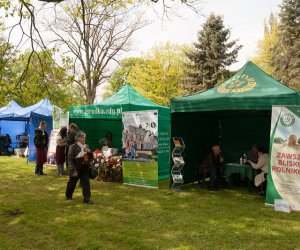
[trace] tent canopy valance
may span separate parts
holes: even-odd
[[[70,118],[89,118],[93,119],[97,118],[102,119],[113,119],[122,120],[122,112],[127,111],[145,110],[149,110],[158,109],[160,114],[161,118],[169,120],[169,108],[155,103],[144,97],[137,92],[128,84],[127,84],[122,88],[117,93],[106,100],[99,103],[74,107],[69,107],[69,114]]]

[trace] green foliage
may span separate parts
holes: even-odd
[[[138,65],[143,63],[143,59],[142,58],[132,57],[131,58],[127,58],[123,59],[120,63],[120,67],[117,69],[115,71],[112,75],[109,81],[110,85],[110,90],[109,88],[110,93],[107,93],[107,95],[111,95],[115,93],[120,89],[122,88],[122,87],[126,82],[128,76],[133,66]]]
[[[64,63],[64,67],[59,67],[53,59],[55,55],[55,50],[49,51],[50,50],[37,53],[25,52],[14,59],[14,62],[9,64],[9,77],[2,81],[2,90],[0,94],[1,99],[6,101],[14,100],[22,106],[26,106],[34,104],[44,98],[48,98],[56,105],[66,110],[71,105],[76,105],[82,103],[83,99],[80,92],[73,87],[72,86],[72,77],[70,77],[67,70],[68,68],[68,59],[62,60]]]
[[[276,17],[275,17],[273,13],[271,13],[268,22],[269,23],[265,22],[264,32],[264,36],[263,39],[258,42],[258,47],[257,56],[252,59],[252,61],[266,72],[271,75],[274,75],[274,70],[275,72],[274,66],[272,66],[272,61],[274,54],[274,50],[277,42],[278,36],[278,21]]]
[[[45,170],[47,176],[34,176],[34,163],[26,164],[26,159],[7,157],[0,157],[0,219],[1,223],[0,232],[0,249],[103,249],[107,250],[118,249],[124,250],[129,249],[186,249],[190,250],[205,249],[298,249],[300,244],[299,231],[300,212],[286,213],[274,212],[274,208],[263,205],[265,200],[254,192],[249,193],[245,187],[234,187],[216,192],[210,192],[204,189],[199,189],[197,185],[188,185],[184,187],[182,192],[170,192],[168,180],[160,181],[158,189],[139,188],[117,183],[99,182],[91,179],[91,192],[94,205],[86,205],[82,203],[82,197],[81,188],[76,187],[72,201],[66,201],[64,195],[68,176],[57,176],[55,168],[49,167]]]
[[[186,57],[184,52],[187,47],[171,44],[172,43],[167,43],[164,45],[153,47],[149,53],[142,58],[132,58],[126,59],[120,64],[124,66],[116,71],[112,78],[111,83],[114,89],[117,90],[123,85],[125,79],[142,95],[157,103],[164,105],[169,105],[169,99],[180,96],[184,93],[181,86],[184,76]]]
[[[299,91],[300,89],[299,85],[300,79],[300,24],[299,20],[300,14],[300,0],[284,0],[281,6],[280,13],[279,12],[280,20],[278,38],[274,52],[272,63],[272,66],[274,66],[274,73],[275,77],[279,79],[286,84],[292,87],[296,87]]]
[[[7,96],[3,93],[6,93],[11,87],[6,85],[7,81],[12,77],[13,73],[10,66],[12,61],[14,57],[14,47],[6,41],[5,37],[3,36],[1,32],[3,28],[2,24],[0,22],[0,90],[1,88],[0,95],[0,107],[6,105],[10,100],[9,96]]]
[[[190,92],[195,92],[204,88],[210,88],[226,79],[230,73],[226,68],[236,61],[238,53],[242,46],[238,45],[236,40],[228,41],[230,36],[230,29],[224,27],[222,16],[211,14],[210,15],[204,24],[201,31],[198,34],[198,40],[194,44],[194,49],[186,53],[190,60],[185,87]]]

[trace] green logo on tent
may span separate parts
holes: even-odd
[[[219,93],[238,93],[248,91],[255,87],[256,85],[255,79],[245,74],[242,74],[244,75],[234,77],[230,79],[222,84],[220,86],[217,90]]]
[[[280,121],[283,126],[288,127],[292,126],[295,122],[295,118],[293,114],[289,113],[287,113],[283,114],[280,118]]]

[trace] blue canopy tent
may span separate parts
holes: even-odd
[[[9,102],[10,103],[5,106],[0,108],[0,112],[1,116],[4,114],[11,113],[13,111],[20,109],[22,109],[22,107],[17,103],[13,100]]]
[[[14,148],[18,147],[18,143],[17,138],[20,135],[27,135],[28,133],[28,121],[9,120],[14,117],[14,113],[18,112],[23,109],[20,105],[18,105],[13,99],[10,103],[0,109],[0,135],[6,136],[4,135],[9,134],[11,138],[12,143],[10,148]]]
[[[47,122],[47,126],[46,129],[49,134],[49,136],[52,129],[52,116],[53,110],[58,107],[55,107],[47,98],[35,104],[28,107],[17,110],[11,110],[11,112],[6,112],[8,111],[1,112],[2,109],[0,109],[0,120],[13,121],[23,121],[27,122],[28,126],[27,134],[29,135],[29,161],[34,161],[36,157],[35,153],[35,149],[33,141],[34,135],[34,130],[39,126],[39,122],[43,120]]]

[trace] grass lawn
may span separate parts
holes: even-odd
[[[92,179],[91,184],[93,205],[83,204],[81,190],[77,187],[72,201],[65,201],[64,194],[68,177],[64,176],[60,177],[56,176],[55,169],[46,169],[47,176],[34,176],[34,165],[21,158],[0,157],[0,249],[300,249],[300,213],[278,213],[271,207],[265,207],[263,198],[254,193],[249,193],[246,187],[227,189],[214,192],[199,189],[197,185],[184,187],[183,192],[169,192],[167,181],[162,181],[158,190],[134,187],[113,183],[103,183]]]

